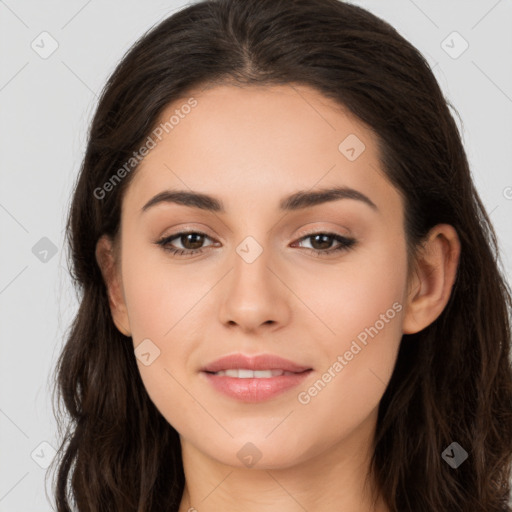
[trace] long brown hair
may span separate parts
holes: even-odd
[[[74,191],[66,230],[70,253],[70,272],[80,296],[80,304],[57,365],[54,392],[58,397],[58,422],[62,443],[53,464],[58,465],[54,491],[58,512],[70,511],[73,503],[79,511],[177,511],[185,485],[178,434],[154,406],[142,384],[130,339],[117,330],[112,320],[105,284],[95,258],[95,245],[102,234],[117,238],[123,194],[137,169],[129,171],[117,185],[99,198],[97,192],[130,158],[148,136],[166,105],[201,86],[230,80],[241,85],[305,84],[344,106],[377,133],[381,166],[405,199],[407,245],[415,249],[432,226],[444,222],[456,227],[461,243],[460,265],[450,299],[440,318],[419,333],[403,336],[394,373],[381,401],[371,470],[390,510],[404,512],[508,512],[512,456],[512,376],[510,354],[511,293],[502,272],[496,235],[474,185],[460,135],[438,84],[423,56],[389,24],[359,7],[336,0],[207,0],[185,7],[150,30],[127,53],[105,85],[91,126],[86,151]],[[444,461],[441,453],[456,441],[469,456],[456,470]]]

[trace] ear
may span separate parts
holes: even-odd
[[[117,258],[117,252],[110,237],[103,235],[97,242],[95,254],[97,263],[100,268],[107,290],[112,318],[118,330],[126,336],[131,336],[129,319],[123,292],[120,268],[119,262]]]
[[[440,224],[431,229],[418,252],[416,259],[416,270],[409,284],[409,289],[403,321],[403,334],[412,334],[420,331],[435,321],[442,312],[449,300],[452,288],[455,281],[460,254],[460,242],[456,230],[449,224]]]

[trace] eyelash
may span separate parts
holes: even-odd
[[[351,250],[355,246],[356,242],[355,239],[342,236],[335,233],[319,231],[318,232],[308,233],[297,240],[300,241],[318,235],[326,235],[333,238],[333,239],[341,244],[336,247],[325,250],[320,250],[308,248],[302,248],[305,250],[314,254],[319,257],[326,256],[334,253]],[[196,249],[180,249],[169,247],[170,242],[183,236],[189,234],[201,235],[210,238],[207,234],[199,231],[185,231],[176,233],[170,236],[164,237],[159,240],[155,243],[163,248],[164,251],[169,252],[174,256],[191,256],[191,255],[203,252],[204,248]]]

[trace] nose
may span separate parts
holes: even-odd
[[[287,323],[291,317],[290,300],[293,295],[287,287],[283,278],[272,263],[269,252],[265,250],[253,261],[244,258],[237,253],[233,257],[233,268],[226,277],[223,288],[219,290],[222,297],[221,304],[219,311],[220,321],[226,326],[232,328],[238,326],[243,332],[256,332],[260,330],[277,330]]]

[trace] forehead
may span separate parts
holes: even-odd
[[[168,188],[191,189],[224,198],[228,206],[275,202],[277,208],[280,197],[299,190],[339,186],[351,187],[374,197],[376,203],[396,192],[380,169],[376,135],[372,130],[341,106],[315,90],[301,85],[257,86],[240,87],[231,85],[221,85],[193,92],[188,96],[173,102],[164,109],[155,128],[160,128],[160,138],[153,136],[155,144],[140,164],[125,196],[125,201],[140,208],[151,196]]]

